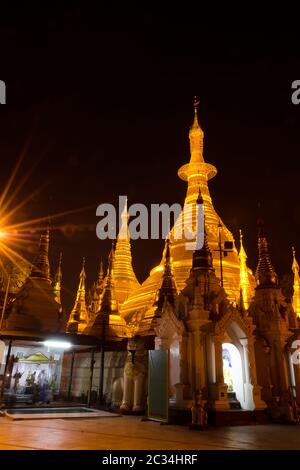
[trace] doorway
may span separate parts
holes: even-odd
[[[222,346],[223,370],[224,380],[228,387],[227,392],[232,401],[236,400],[236,406],[238,409],[238,402],[243,409],[244,401],[244,389],[243,372],[242,361],[240,353],[238,349],[234,344],[230,343],[223,343]]]

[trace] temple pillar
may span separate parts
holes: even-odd
[[[201,381],[201,367],[203,362],[202,357],[201,351],[201,347],[200,332],[197,330],[192,332],[194,355],[194,376],[195,390],[202,390],[203,385]]]
[[[188,382],[187,364],[188,360],[187,353],[187,337],[188,336],[184,335],[179,338],[179,383],[174,384],[175,392],[175,399],[171,400],[173,406],[186,408],[190,408],[191,404],[191,397],[190,386]]]
[[[120,407],[121,410],[126,411],[130,411],[132,405],[133,391],[133,378],[131,377],[124,370],[124,381],[123,396],[122,403]]]
[[[262,387],[257,384],[257,378],[255,361],[254,344],[253,340],[246,338],[240,339],[240,341],[243,347],[243,356],[245,376],[244,388],[245,400],[245,408],[250,410],[257,409],[264,409],[267,407],[266,403],[262,400],[261,395],[261,391]]]
[[[283,339],[279,335],[272,344],[271,368],[273,373],[274,381],[274,387],[273,391],[274,395],[274,402],[271,406],[271,410],[273,418],[278,421],[293,421],[293,414],[290,402],[290,385],[292,385],[288,371],[289,363],[288,357],[287,357]]]
[[[144,406],[144,399],[143,395],[144,387],[144,377],[141,373],[135,377],[134,384],[134,393],[133,408],[132,408],[134,412],[139,412],[143,410]]]
[[[144,349],[142,342],[134,339],[130,339],[127,346],[128,354],[124,370],[124,386],[122,403],[120,409],[126,412],[140,412],[144,408],[145,402],[145,378],[147,374],[147,353]]]
[[[283,347],[280,340],[273,342],[273,355],[272,359],[273,359],[271,366],[275,373],[276,380],[276,384],[274,384],[274,391],[278,397],[282,400],[280,401],[285,400],[285,396],[289,387],[289,380],[287,368],[287,362],[286,358],[284,354]]]
[[[215,358],[215,352],[214,343],[210,334],[206,339],[207,343],[207,365],[208,381],[208,385],[216,382]]]
[[[209,402],[212,408],[217,409],[215,410],[229,409],[229,403],[227,393],[227,384],[224,383],[223,366],[222,348],[223,338],[216,336],[213,337],[214,344],[215,356],[214,355],[215,362],[216,382],[209,385]]]
[[[188,383],[187,372],[187,344],[188,340],[186,335],[170,338],[156,336],[155,341],[155,350],[169,350],[170,370],[170,377],[171,375],[171,368],[177,366],[174,364],[172,364],[172,354],[171,347],[174,340],[178,341],[179,347],[179,358],[178,362],[177,367],[179,367],[179,382],[175,383],[170,383],[170,405],[173,407],[178,407],[183,408],[190,407],[191,403],[190,396],[190,387]]]
[[[180,382],[184,384],[188,384],[187,369],[187,336],[183,335],[179,343],[180,361]]]
[[[290,365],[292,378],[292,383],[294,394],[294,396],[298,405],[300,405],[300,364],[297,362],[294,363],[292,359],[292,355],[295,351],[294,348],[293,348],[288,351],[290,361]]]

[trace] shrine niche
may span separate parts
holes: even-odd
[[[6,401],[12,404],[17,402],[22,403],[37,403],[41,404],[46,403],[48,404],[53,401],[59,389],[61,356],[59,353],[52,354],[40,351],[32,351],[32,348],[23,348],[14,347],[10,363],[4,394]]]

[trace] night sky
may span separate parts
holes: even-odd
[[[109,18],[91,9],[54,7],[48,11],[35,11],[34,16],[25,9],[15,11],[1,17],[1,79],[7,83],[7,105],[0,108],[0,151],[1,161],[0,184],[3,188],[25,143],[30,142],[15,183],[32,167],[32,173],[16,199],[14,205],[36,189],[41,189],[16,216],[15,221],[89,206],[87,210],[57,219],[54,223],[65,227],[52,231],[50,259],[54,269],[60,250],[63,250],[64,298],[67,307],[72,303],[71,293],[76,291],[82,256],[86,257],[88,283],[95,278],[100,255],[105,261],[111,243],[97,240],[95,232],[97,205],[103,202],[116,203],[118,195],[128,194],[129,203],[183,203],[187,185],[177,177],[177,169],[189,160],[188,130],[193,118],[193,95],[199,95],[199,120],[205,133],[204,159],[217,167],[219,173],[209,184],[214,206],[238,240],[238,229],[242,227],[250,268],[255,269],[257,258],[257,236],[256,221],[260,202],[266,224],[273,263],[280,277],[291,270],[291,246],[295,245],[300,262],[300,209],[298,204],[300,141],[299,137],[300,107],[291,103],[291,82],[300,78],[300,58],[297,33],[287,33],[280,30],[235,32],[230,28],[225,32],[205,27],[204,20],[180,21],[143,14],[139,21],[120,13]],[[160,261],[163,241],[140,241],[132,242],[134,266],[140,282],[145,279],[150,269]]]

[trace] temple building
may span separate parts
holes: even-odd
[[[294,360],[295,342],[300,339],[300,285],[299,270],[294,248],[292,269],[294,276],[293,297],[288,299],[283,295],[275,268],[272,263],[264,221],[260,217],[258,223],[258,259],[255,274],[248,268],[245,240],[240,230],[239,252],[232,234],[214,208],[207,182],[217,174],[216,168],[204,160],[204,133],[198,122],[198,101],[194,102],[194,120],[189,131],[190,161],[179,168],[178,176],[188,184],[183,211],[166,239],[160,264],[152,269],[147,279],[140,284],[134,272],[127,213],[123,212],[120,232],[109,253],[106,275],[101,260],[97,279],[88,287],[84,260],[79,275],[79,283],[72,310],[66,314],[61,301],[63,269],[61,256],[55,276],[51,282],[48,254],[49,246],[49,228],[41,237],[38,255],[27,277],[4,312],[0,335],[7,343],[8,333],[26,331],[33,336],[37,331],[52,335],[58,333],[90,346],[74,356],[65,352],[56,359],[59,366],[55,376],[57,397],[66,393],[72,398],[88,397],[90,404],[93,391],[101,403],[126,413],[147,413],[150,418],[178,422],[182,419],[188,421],[195,394],[200,392],[211,422],[215,424],[232,424],[237,421],[247,423],[277,421],[296,423],[300,404],[300,365]],[[204,242],[202,248],[186,249],[190,240],[176,238],[176,232],[183,219],[191,227],[195,227],[198,206],[204,207]],[[6,380],[6,393],[14,386]],[[49,360],[49,370],[54,360],[53,354]],[[43,351],[30,351],[31,356]],[[4,371],[4,352],[1,360]],[[155,391],[150,387],[155,381]]]

